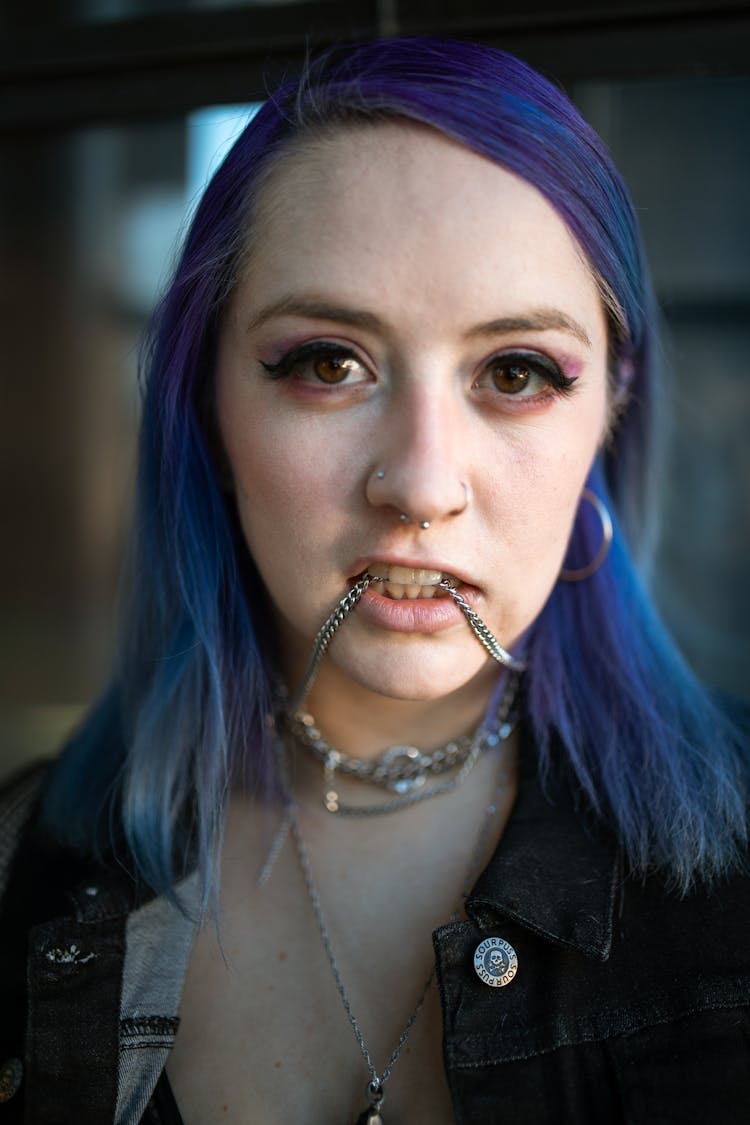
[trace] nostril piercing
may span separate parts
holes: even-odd
[[[377,470],[376,474],[376,478],[380,480],[384,479],[385,475],[385,471],[381,469],[382,470]]]
[[[399,518],[400,522],[404,523],[404,524],[409,522],[409,516],[405,513],[400,513]]]

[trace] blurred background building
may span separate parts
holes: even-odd
[[[166,276],[192,203],[218,157],[269,87],[298,66],[306,51],[336,41],[390,34],[446,34],[486,41],[512,51],[562,82],[609,145],[634,194],[668,327],[676,413],[664,483],[665,522],[655,582],[661,609],[698,672],[712,684],[750,696],[750,146],[750,7],[747,2],[702,0],[581,0],[564,14],[552,0],[318,0],[257,3],[199,0],[7,0],[0,4],[0,678],[0,775],[31,755],[50,754],[107,677],[111,659],[119,565],[128,531],[138,414],[137,352],[144,321]]]

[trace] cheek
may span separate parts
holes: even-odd
[[[222,411],[222,433],[231,468],[238,513],[248,548],[262,570],[286,560],[298,566],[313,552],[323,537],[335,536],[346,511],[346,489],[350,471],[342,457],[335,461],[330,454],[331,442],[321,442],[321,435],[314,419],[291,420],[265,410],[256,402],[249,408]]]
[[[502,529],[500,540],[507,551],[513,569],[520,580],[515,587],[522,601],[527,596],[544,599],[557,578],[575,520],[581,493],[600,444],[606,417],[605,395],[597,395],[570,414],[563,425],[558,414],[557,423],[525,429],[510,449],[506,446],[507,458],[500,473],[494,476],[491,487],[492,526]]]

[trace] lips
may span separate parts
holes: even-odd
[[[467,601],[474,602],[480,597],[479,587],[467,583],[466,577],[440,565],[435,559],[424,562],[402,558],[386,560],[381,556],[360,557],[357,573],[350,579],[352,585],[367,575],[371,581],[359,600],[357,616],[372,625],[398,632],[434,633],[453,626],[463,621],[463,614],[447,591],[447,586],[461,593]]]

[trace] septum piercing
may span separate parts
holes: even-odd
[[[424,519],[417,521],[418,525],[421,530],[429,530],[432,521]],[[468,505],[470,497],[469,489],[466,483],[462,481],[461,484],[464,491],[465,499],[465,507]],[[411,517],[405,512],[399,514],[399,521],[404,524],[411,522]],[[374,475],[377,480],[383,480],[386,475],[385,469],[377,469]]]
[[[422,520],[417,524],[421,530],[425,530],[429,529],[430,525],[430,520]],[[410,518],[407,513],[402,513],[398,516],[401,523],[406,524],[410,522]]]

